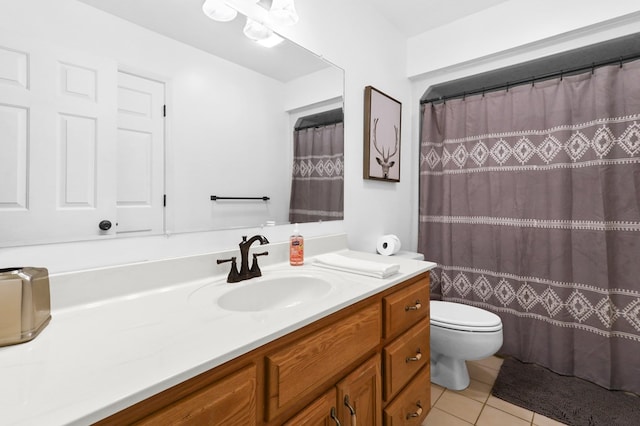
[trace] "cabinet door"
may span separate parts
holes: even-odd
[[[247,426],[256,425],[257,413],[257,406],[256,397],[257,391],[256,366],[252,365],[226,377],[221,380],[194,393],[139,421],[136,425],[156,426],[161,425],[173,426],[186,425],[202,425]]]
[[[382,424],[381,380],[380,367],[380,356],[376,355],[363,364],[350,374],[337,385],[338,395],[338,410],[339,416],[342,426],[378,426]]]
[[[336,389],[332,387],[332,389],[316,400],[301,411],[295,416],[284,424],[284,426],[334,426],[338,424],[334,419],[337,415],[335,410],[336,404]]]

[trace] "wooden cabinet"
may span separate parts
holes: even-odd
[[[430,356],[429,341],[430,337],[429,306],[429,281],[427,276],[383,298],[384,331],[385,343],[382,351],[383,357],[383,398],[385,402],[384,417],[384,425],[419,425],[425,418],[430,407]]]
[[[430,325],[428,319],[423,319],[416,325],[399,338],[386,346],[383,350],[383,361],[385,376],[384,400],[389,401],[403,388],[420,369],[429,363],[429,347],[428,349]]]
[[[381,312],[379,304],[372,304],[345,318],[299,340],[293,344],[266,356],[268,399],[267,420],[272,420],[283,412],[294,402],[310,394],[325,383],[335,380],[336,375],[343,371],[352,363],[376,348],[379,343],[381,328]]]
[[[338,421],[342,426],[382,426],[381,384],[380,365],[380,358],[377,354],[361,365],[339,382],[336,386],[306,407],[291,419],[284,424],[288,426],[337,425]]]
[[[363,364],[338,383],[337,388],[337,399],[338,417],[343,426],[377,426],[382,424],[381,373],[380,357],[377,353],[376,355]]]
[[[140,426],[177,425],[211,425],[216,424],[225,425],[250,426],[256,424],[256,368],[254,364],[228,376],[223,379],[171,404],[135,423]]]
[[[427,364],[418,374],[399,394],[392,402],[385,407],[384,412],[384,426],[398,426],[421,425],[430,408],[430,374],[429,367]]]
[[[138,424],[143,425],[257,425],[261,426],[290,425],[327,426],[340,424],[344,426],[419,425],[425,418],[430,407],[429,327],[429,276],[425,273],[354,304],[165,391],[101,421],[100,425]]]
[[[331,388],[331,389],[300,412],[284,424],[284,426],[334,426],[338,423],[334,420],[337,418],[336,403],[337,405],[336,388]]]

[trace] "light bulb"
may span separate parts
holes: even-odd
[[[234,9],[230,7],[226,4],[224,0],[206,0],[203,4],[202,9],[205,15],[214,20],[222,22],[227,22],[233,20],[237,16],[238,12]]]
[[[290,26],[295,24],[298,22],[299,18],[296,12],[294,4],[294,0],[273,0],[269,13],[270,20],[274,23],[280,25]]]
[[[272,30],[260,23],[248,17],[247,16],[246,24],[243,31],[246,36],[252,40],[256,41],[260,40],[264,40],[268,38],[273,34]]]

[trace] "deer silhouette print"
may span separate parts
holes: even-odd
[[[377,125],[380,118],[374,118],[373,143],[376,150],[380,155],[382,157],[376,157],[376,160],[382,169],[383,178],[388,180],[389,176],[389,169],[395,165],[395,161],[389,161],[397,152],[399,143],[398,128],[395,124],[394,126],[395,136],[395,147],[392,153],[390,147],[385,155],[384,146],[381,150],[377,143],[376,137],[377,131]]]

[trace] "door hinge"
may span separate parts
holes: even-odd
[[[166,194],[164,194],[163,197],[163,207],[166,207]]]
[[[166,117],[166,105],[167,104],[163,105],[163,117]]]

